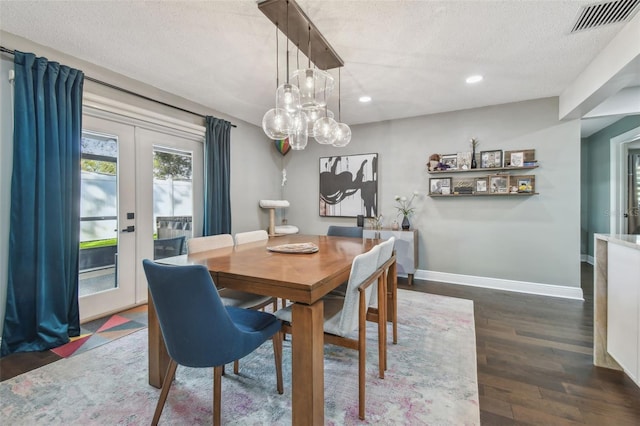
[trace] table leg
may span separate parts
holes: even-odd
[[[307,305],[300,303],[295,303],[292,308],[292,425],[324,425],[324,377],[323,356],[324,344],[323,321],[323,304],[321,300],[311,305]]]
[[[150,293],[148,293],[148,357],[149,379],[149,384],[157,388],[161,388],[163,383],[164,376],[167,370],[170,360],[169,356],[166,349],[153,303],[152,298]]]
[[[413,283],[414,274],[408,274],[408,284],[410,287]]]

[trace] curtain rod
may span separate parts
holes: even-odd
[[[117,90],[127,94],[131,95],[165,106],[198,116],[202,118],[206,117],[205,115],[198,113],[173,105],[146,96],[129,90],[85,75],[85,79],[92,82]],[[15,52],[0,45],[0,52],[6,53],[11,55],[15,55]],[[235,124],[231,123],[231,126],[235,128],[237,127]]]

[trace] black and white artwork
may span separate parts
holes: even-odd
[[[368,218],[377,216],[377,201],[378,157],[377,153],[327,157],[320,157],[320,187],[319,208],[320,216],[354,217],[361,215]]]

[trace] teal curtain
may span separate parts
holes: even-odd
[[[29,54],[15,51],[14,149],[9,238],[7,300],[1,351],[3,355],[15,352],[42,351],[67,343],[70,336],[79,336],[78,281],[79,227],[80,205],[80,167],[83,72]]]
[[[206,129],[204,151],[205,160],[204,171],[204,210],[203,236],[231,233],[230,171],[230,137],[231,123],[214,117],[206,116]]]

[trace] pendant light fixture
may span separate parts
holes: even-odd
[[[338,118],[339,122],[334,132],[335,139],[332,145],[336,147],[343,147],[350,143],[351,137],[351,131],[350,127],[346,124],[341,122],[341,74],[339,68],[338,83]]]
[[[293,0],[258,0],[258,7],[276,26],[276,33],[280,29],[278,23],[287,20],[283,30],[287,38],[287,59],[286,63],[287,79],[281,86],[276,78],[276,97],[275,108],[268,111],[263,118],[263,131],[272,139],[288,139],[292,149],[301,150],[307,146],[309,136],[314,137],[318,143],[339,147],[347,145],[351,138],[351,131],[345,123],[338,124],[334,119],[334,114],[328,110],[327,102],[333,91],[335,83],[333,76],[325,70],[345,65],[306,15]],[[289,76],[289,39],[297,46],[299,54],[301,44],[307,47],[308,68],[298,68]],[[276,50],[278,50],[278,39],[276,34]],[[314,46],[310,45],[313,37]],[[312,60],[315,64],[312,68]],[[291,23],[293,28],[289,28]],[[276,62],[278,68],[278,58]]]

